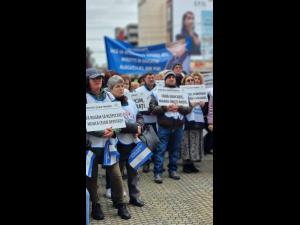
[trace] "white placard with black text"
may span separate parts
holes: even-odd
[[[179,87],[185,91],[188,95],[189,101],[192,103],[203,101],[204,102],[208,102],[207,91],[205,87],[205,85],[183,85]]]
[[[93,131],[101,131],[111,127],[114,129],[117,128],[122,128],[126,127],[125,122],[125,120],[123,114],[123,110],[120,102],[106,102],[104,103],[90,103],[86,104],[86,128],[88,132]]]
[[[189,106],[188,97],[187,93],[182,90],[184,89],[178,88],[157,88],[158,105],[163,106],[167,106],[172,103],[174,103],[180,106],[184,106],[187,107]]]
[[[164,87],[165,85],[165,81],[163,80],[155,80],[156,87]]]
[[[143,112],[144,111],[148,111],[149,105],[151,98],[150,94],[143,93],[139,92],[133,92],[129,94],[128,95],[128,96],[131,100],[135,102],[137,107],[139,111]]]

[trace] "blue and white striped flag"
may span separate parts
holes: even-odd
[[[151,151],[140,139],[136,139],[138,140],[134,143],[138,144],[136,146],[131,152],[128,159],[128,163],[129,163],[131,167],[137,171],[145,162],[149,160],[153,153]]]
[[[88,150],[86,152],[86,176],[91,177],[93,164],[94,162],[94,160],[96,156],[92,151]]]
[[[87,189],[86,190],[86,225],[89,225],[89,215],[90,217],[89,212],[89,207],[90,199],[90,195]]]
[[[105,144],[104,149],[104,156],[103,165],[105,166],[109,166],[113,165],[119,161],[120,155],[115,146],[115,143],[113,143],[113,140],[108,139]]]

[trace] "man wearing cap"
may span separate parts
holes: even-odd
[[[159,106],[158,103],[157,91],[155,90],[152,95],[149,107],[149,111],[155,115],[157,115],[158,129],[158,135],[160,142],[158,145],[154,154],[154,179],[155,183],[162,183],[162,175],[163,171],[164,155],[168,146],[169,156],[169,162],[168,167],[169,177],[176,180],[181,179],[177,172],[177,161],[179,157],[180,146],[182,141],[183,135],[184,116],[190,113],[192,109],[192,106],[187,107],[179,106],[173,103],[172,103],[167,106]],[[170,88],[176,88],[176,76],[173,71],[169,70],[164,75],[165,87]]]
[[[86,183],[88,191],[89,191],[92,203],[92,215],[93,219],[100,220],[105,219],[99,203],[99,198],[97,192],[98,164],[103,164],[104,154],[104,148],[107,140],[113,141],[116,145],[116,139],[115,141],[116,134],[112,128],[108,128],[100,131],[87,132],[86,136],[90,144],[90,150],[95,156],[92,166],[92,170],[91,177],[86,176]],[[92,103],[111,102],[109,96],[102,88],[102,83],[104,78],[104,74],[98,72],[95,68],[90,68],[86,70],[86,103]],[[131,217],[129,213],[126,205],[123,199],[123,191],[124,193],[122,182],[121,172],[120,171],[119,164],[118,162],[110,166],[107,166],[108,173],[111,179],[112,195],[112,200],[116,203],[118,210],[118,215],[123,219],[128,219]]]

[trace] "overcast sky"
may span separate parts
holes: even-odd
[[[92,56],[95,60],[96,64],[100,66],[106,62],[105,48],[104,43],[104,35],[114,38],[114,27],[125,27],[129,23],[138,23],[137,6],[137,0],[86,0],[86,46],[90,47],[93,52]]]

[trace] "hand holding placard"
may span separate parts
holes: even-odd
[[[108,128],[105,129],[103,137],[108,138],[112,137],[113,136],[113,132],[114,132],[112,128],[112,127]]]

